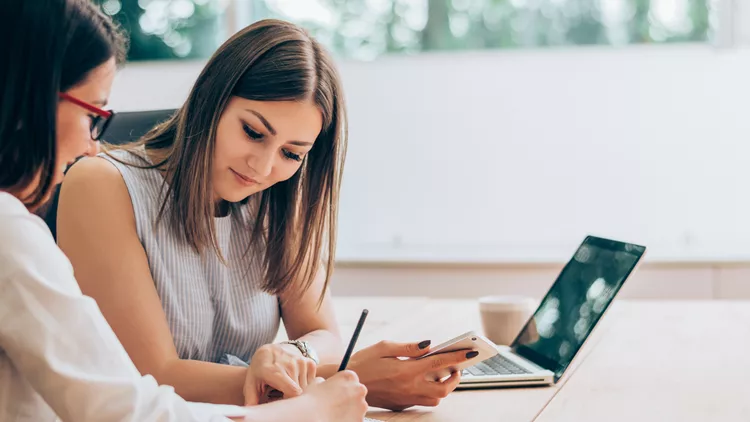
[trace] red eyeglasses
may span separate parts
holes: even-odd
[[[110,110],[104,110],[66,93],[59,93],[60,98],[71,102],[95,114],[92,118],[91,129],[91,137],[94,141],[99,139],[106,129],[115,113]]]

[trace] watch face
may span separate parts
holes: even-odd
[[[317,354],[311,346],[305,341],[300,341],[300,343],[304,349],[305,351],[302,353],[307,357],[313,360],[316,364],[320,362],[319,361]]]

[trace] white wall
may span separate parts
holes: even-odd
[[[558,262],[568,257],[585,233],[596,233],[649,244],[651,260],[750,261],[750,167],[748,161],[750,125],[746,105],[750,96],[750,49],[720,50],[695,45],[622,48],[580,48],[381,58],[374,62],[340,62],[349,104],[351,133],[342,200],[339,257],[345,261],[526,261]],[[153,109],[180,105],[203,63],[131,64],[118,75],[111,103],[116,110]]]

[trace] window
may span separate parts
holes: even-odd
[[[167,59],[202,58],[209,57],[230,34],[224,19],[227,1],[207,0],[95,0],[107,14],[111,15],[130,35],[130,46],[127,60],[133,61]]]
[[[368,60],[384,54],[415,53],[426,51],[445,51],[585,45],[614,45],[695,42],[706,42],[712,39],[718,26],[717,4],[722,0],[96,0],[132,34],[130,60],[207,57],[230,33],[256,20],[271,17],[292,21],[305,27],[340,57]]]

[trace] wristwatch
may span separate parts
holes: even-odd
[[[293,345],[298,348],[303,356],[312,360],[317,364],[319,364],[319,359],[317,354],[313,348],[312,348],[308,342],[299,340],[289,340],[281,342],[281,344],[289,344]]]

